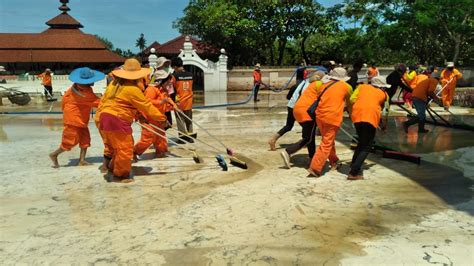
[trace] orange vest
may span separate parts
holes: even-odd
[[[178,107],[182,110],[191,110],[193,103],[193,78],[192,73],[185,71],[181,71],[183,72],[178,72],[172,73],[176,80],[175,83],[175,90],[177,95],[177,99]]]
[[[323,82],[319,81],[315,81],[311,83],[310,83],[306,89],[301,95],[300,97],[295,104],[294,108],[293,109],[293,114],[295,118],[295,119],[298,123],[302,123],[307,121],[311,121],[312,119],[307,112],[307,110],[313,103],[317,98],[320,92],[320,88]]]
[[[417,76],[417,83],[412,93],[412,97],[417,98],[421,100],[426,101],[428,100],[428,96],[434,92],[438,83],[438,79],[437,81],[436,79],[423,74]]]
[[[73,85],[73,87],[69,88],[65,93],[62,99],[63,121],[64,125],[70,125],[83,128],[87,128],[88,126],[91,111],[93,107],[97,107],[99,105],[100,99],[94,94],[92,89],[90,86],[78,85]]]
[[[352,112],[351,116],[353,123],[362,122],[366,122],[372,124],[376,129],[379,125],[381,115],[382,107],[387,98],[387,94],[383,91],[371,85],[367,84],[359,85],[354,93],[358,93],[354,104],[352,108]]]
[[[317,119],[327,124],[333,125],[338,127],[342,124],[344,108],[346,100],[352,93],[352,87],[344,81],[336,81],[336,83],[329,88],[322,96],[319,103],[318,107],[316,110],[316,115]],[[325,84],[320,88],[321,92],[328,86],[335,81],[332,81]]]

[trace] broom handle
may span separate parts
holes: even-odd
[[[172,103],[176,111],[182,115],[191,122],[207,133],[210,136],[218,142],[225,148],[227,149],[227,146],[222,142],[214,136],[207,130],[199,124],[191,119],[191,118],[186,115],[183,111],[179,109],[175,103]]]
[[[454,79],[454,77],[450,79],[442,88],[436,95],[437,96],[439,96],[442,92]]]
[[[218,150],[216,147],[209,144],[197,138],[193,139],[209,147],[218,152],[219,152],[219,148]],[[179,133],[184,134],[183,132],[179,131],[179,130],[172,127],[169,128],[173,130],[179,134]],[[188,142],[189,144],[190,142],[184,139],[184,141]]]
[[[341,124],[340,130],[354,141],[354,142],[358,143],[358,140],[345,130]]]
[[[179,147],[192,153],[194,153],[195,152],[187,148],[182,145],[181,145],[167,137],[142,124],[140,122],[136,121],[136,123],[142,127],[142,128],[147,130],[164,139],[165,139],[173,144],[178,146]]]

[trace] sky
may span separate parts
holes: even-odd
[[[174,20],[182,16],[184,9],[190,0],[140,0],[136,1],[130,0],[70,0],[68,6],[72,10],[68,13],[85,26],[81,30],[86,33],[95,34],[107,38],[117,47],[123,49],[129,49],[136,53],[139,49],[135,47],[135,41],[139,36],[143,32],[148,45],[155,41],[163,43],[179,36],[179,32],[171,27]],[[40,33],[49,27],[44,23],[61,13],[57,8],[62,4],[57,0],[0,0],[0,33]],[[330,6],[342,2],[342,0],[320,0],[321,5]]]

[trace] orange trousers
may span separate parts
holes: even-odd
[[[130,178],[131,167],[131,163],[133,158],[133,151],[134,143],[132,134],[129,134],[118,131],[103,131],[101,132],[104,142],[105,150],[109,151],[112,159],[110,162],[109,167],[112,171],[114,176],[124,178]]]
[[[339,159],[336,154],[335,144],[335,140],[339,127],[337,126],[328,124],[316,118],[317,125],[321,133],[322,138],[314,156],[313,156],[310,167],[314,171],[315,171],[321,174],[327,159],[331,164],[336,163]]]
[[[103,154],[105,158],[112,158],[112,155],[108,148],[108,146],[104,137],[102,130],[100,129],[99,122],[97,121],[95,121],[96,126],[103,141],[104,145],[104,150]]]
[[[70,125],[65,124],[63,129],[62,138],[61,144],[60,147],[62,150],[69,151],[75,146],[79,144],[80,148],[86,148],[90,147],[90,142],[91,142],[89,129],[86,127],[87,128],[78,127]]]
[[[455,91],[455,86],[450,86],[448,85],[442,92],[442,98],[443,106],[451,107],[453,99]]]
[[[142,128],[140,140],[135,144],[134,151],[135,154],[140,155],[142,154],[153,144],[155,148],[155,152],[157,155],[168,151],[168,146],[166,136],[166,134],[148,125],[144,124],[145,127],[149,127],[154,131],[159,133],[164,136],[165,136],[165,138],[161,137],[150,131],[146,129]],[[162,129],[165,129],[161,126],[155,125]]]

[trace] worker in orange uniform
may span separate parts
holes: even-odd
[[[426,111],[428,104],[429,97],[439,103],[439,99],[435,92],[436,88],[439,83],[440,78],[438,73],[432,73],[429,69],[422,74],[418,75],[417,79],[417,83],[413,91],[412,95],[412,99],[417,112],[417,116],[411,118],[407,121],[403,123],[404,131],[408,134],[408,128],[412,125],[418,123],[418,133],[425,133],[430,132],[424,127],[426,119]]]
[[[385,89],[392,85],[387,84],[385,78],[378,76],[372,78],[371,84],[360,84],[351,96],[352,110],[351,117],[356,129],[358,137],[358,143],[351,161],[351,168],[347,180],[361,180],[363,177],[361,170],[363,164],[372,146],[379,123],[382,122],[381,128],[385,130],[387,124],[388,114],[390,104],[389,97]],[[385,114],[382,121],[382,107]]]
[[[403,77],[403,81],[413,90],[416,86],[417,82],[417,72],[416,72],[418,67],[415,65],[413,65],[408,68],[408,71],[404,73]],[[402,94],[403,96],[403,100],[409,109],[412,109],[412,93],[407,90],[403,90]]]
[[[130,175],[134,147],[131,124],[136,117],[139,111],[151,119],[158,122],[162,122],[166,121],[166,117],[147,99],[143,93],[144,88],[138,86],[144,83],[138,82],[150,73],[150,68],[141,68],[140,64],[137,59],[132,58],[126,60],[122,69],[112,71],[115,78],[101,100],[99,123],[99,128],[104,142],[105,150],[109,152],[111,160],[108,166],[113,175],[112,179],[108,174],[108,181],[116,180],[125,183],[134,181]]]
[[[51,77],[52,71],[48,68],[46,68],[44,72],[38,75],[37,76],[37,77],[42,79],[42,83],[41,83],[44,87],[44,89],[45,99],[48,100],[52,99],[53,95],[52,80],[52,75]]]
[[[164,114],[169,108],[171,100],[166,89],[166,84],[171,81],[171,76],[166,70],[156,70],[152,78],[153,83],[148,86],[145,91],[145,95],[160,112]],[[164,132],[160,133],[163,137],[157,135],[150,130],[142,129],[140,140],[135,144],[134,151],[135,155],[139,156],[149,148],[153,144],[155,148],[155,156],[158,158],[166,157],[165,153],[168,152],[168,148],[166,136]],[[147,123],[148,123],[165,130],[164,123],[159,123],[151,119],[147,119]],[[149,127],[154,131],[156,131],[153,127]],[[146,115],[142,114],[146,117]]]
[[[442,97],[443,105],[446,110],[450,110],[449,109],[452,104],[453,99],[456,86],[458,80],[462,78],[462,75],[459,70],[455,68],[454,62],[448,62],[446,68],[441,73],[441,84],[443,87],[446,86],[442,92]]]
[[[254,102],[255,102],[259,101],[258,96],[259,89],[262,82],[261,65],[258,63],[257,63],[254,68],[253,75],[253,82],[254,86],[253,88],[254,98]]]
[[[104,79],[105,74],[87,67],[76,69],[70,73],[69,78],[74,84],[67,90],[62,99],[63,121],[64,125],[61,144],[60,147],[49,155],[53,163],[53,168],[59,168],[58,155],[64,152],[70,150],[79,143],[80,151],[79,166],[89,165],[90,163],[85,160],[86,153],[91,141],[88,126],[90,114],[93,107],[97,107],[100,100],[93,92],[92,87],[95,82]]]
[[[177,57],[172,59],[171,65],[174,69],[173,75],[174,79],[174,83],[176,94],[176,103],[178,107],[184,114],[184,116],[178,112],[175,113],[177,120],[177,126],[180,133],[180,138],[179,143],[184,143],[185,140],[189,142],[194,142],[193,137],[195,135],[193,132],[193,125],[191,120],[192,118],[193,94],[193,77],[192,73],[185,70],[183,66],[183,62],[181,58]]]
[[[321,78],[326,74],[320,70],[312,73],[308,80],[308,86],[301,85],[293,95],[293,103],[289,102],[289,105],[293,105],[293,108],[288,108],[289,113],[291,111],[292,118],[300,124],[302,128],[302,138],[297,142],[288,146],[285,150],[281,152],[281,156],[286,167],[289,169],[291,168],[290,161],[291,156],[302,148],[306,146],[308,151],[308,155],[310,159],[314,156],[315,150],[315,141],[316,125],[312,117],[307,112],[308,109],[317,98],[319,94],[319,90],[322,84]],[[278,132],[277,137],[283,135],[283,132]]]
[[[370,66],[367,71],[367,76],[369,83],[374,77],[379,76],[379,71],[376,66],[375,62],[371,62]]]
[[[330,81],[322,85],[320,89],[321,93],[319,97],[320,100],[315,112],[316,118],[316,123],[321,133],[322,138],[320,144],[316,150],[316,152],[312,159],[310,167],[307,169],[310,175],[314,177],[319,177],[328,158],[332,170],[333,169],[337,169],[339,165],[339,159],[336,154],[335,143],[335,137],[342,123],[345,103],[349,112],[350,112],[350,96],[352,93],[352,88],[346,81],[350,80],[345,69],[340,67],[336,67],[326,76]]]

